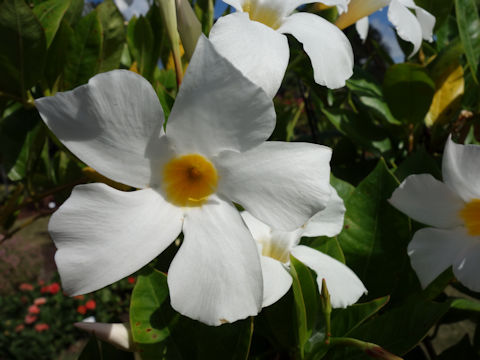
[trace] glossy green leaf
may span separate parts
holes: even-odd
[[[97,12],[93,11],[81,19],[76,26],[68,49],[67,60],[64,79],[66,89],[74,88],[79,85],[87,83],[90,78],[96,74],[98,67],[102,51],[102,40],[101,27]]]
[[[398,167],[395,171],[395,176],[400,182],[410,175],[417,174],[423,174],[427,173],[431,175],[440,180],[442,179],[442,176],[439,164],[424,148],[420,148],[415,152],[407,157]]]
[[[394,117],[405,123],[418,123],[422,122],[430,107],[435,91],[435,83],[429,76],[423,67],[415,64],[406,63],[402,64],[397,64],[392,66],[386,71],[383,86],[384,96]]]
[[[333,309],[331,319],[332,326],[331,329],[331,333],[333,337],[343,337],[347,336],[359,326],[372,316],[382,309],[389,301],[389,297],[388,296],[380,298],[365,303],[355,304],[344,309]]]
[[[477,7],[475,0],[455,0],[455,6],[457,18],[457,23],[460,36],[469,67],[470,67],[472,77],[476,83],[478,83],[477,74],[478,65],[480,58],[480,20]]]
[[[68,47],[74,33],[68,22],[62,21],[54,39],[48,51],[47,60],[45,68],[45,77],[50,88],[53,88],[59,77],[62,75],[66,65],[67,57],[67,51],[65,51]]]
[[[480,301],[471,300],[467,299],[456,299],[452,301],[451,307],[458,310],[462,310],[467,311],[480,313]]]
[[[43,29],[45,30],[46,42],[47,48],[49,48],[53,40],[63,18],[70,5],[70,0],[48,0],[34,7],[33,11],[42,25]]]
[[[113,2],[113,0],[106,0],[99,5],[96,9],[101,24],[103,41],[102,52],[98,72],[104,72],[119,68],[119,66],[126,37],[124,22],[123,17]]]
[[[84,0],[70,0],[70,5],[64,17],[64,19],[68,22],[70,26],[74,27],[81,18],[84,5]]]
[[[330,256],[343,263],[345,263],[345,257],[342,250],[337,237],[330,238],[326,237],[318,237],[313,239],[308,245],[313,248],[321,252]]]
[[[140,74],[149,79],[153,76],[154,67],[156,66],[156,61],[153,48],[154,48],[154,35],[149,20],[144,17],[137,18],[130,20],[127,30],[127,43],[134,59],[137,63],[137,67]]]
[[[44,66],[46,54],[46,43],[45,34],[40,23],[24,0],[10,0],[3,1],[0,5],[0,91],[26,99],[26,92],[41,78]]]
[[[359,184],[353,193],[345,202],[346,209],[344,230],[338,237],[346,258],[346,263],[359,277],[365,285],[368,291],[368,298],[372,299],[391,294],[397,288],[405,290],[411,286],[419,291],[419,284],[410,266],[406,248],[411,238],[409,221],[407,217],[392,207],[387,201],[399,184],[387,167],[382,159],[372,173]],[[408,281],[403,278],[407,275],[412,276]]]
[[[290,271],[293,281],[292,285],[295,302],[298,326],[298,346],[300,354],[303,358],[305,344],[312,333],[317,321],[319,310],[319,297],[316,277],[308,267],[292,256],[290,256]]]
[[[133,291],[130,306],[130,322],[134,341],[138,343],[149,344],[160,342],[164,340],[169,336],[170,332],[167,325],[161,324],[161,320],[156,319],[162,316],[161,311],[162,306],[169,303],[168,292],[168,288],[166,275],[155,270],[149,270],[139,275],[137,279],[136,285]]]

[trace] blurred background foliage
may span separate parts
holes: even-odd
[[[326,304],[327,294],[318,294],[313,273],[301,263],[292,259],[293,288],[278,302],[255,318],[213,328],[186,318],[170,309],[165,273],[178,245],[173,245],[155,263],[140,272],[134,291],[128,316],[130,288],[125,281],[91,295],[104,310],[95,314],[98,321],[126,321],[130,315],[133,336],[142,359],[363,359],[375,355],[371,343],[407,359],[476,359],[480,357],[479,295],[458,285],[449,269],[425,290],[421,289],[405,249],[414,232],[421,227],[393,208],[386,201],[401,181],[410,174],[429,173],[441,180],[441,153],[449,133],[457,143],[480,144],[480,0],[417,0],[415,2],[437,17],[433,43],[425,43],[414,57],[403,63],[394,62],[380,33],[373,28],[363,44],[352,26],[345,30],[355,51],[355,73],[343,89],[331,90],[314,83],[310,61],[295,38],[289,37],[291,60],[281,88],[274,100],[278,119],[272,140],[317,142],[333,148],[332,183],[343,198],[347,208],[344,231],[337,238],[304,238],[302,242],[347,263],[363,281],[370,293],[361,302],[346,309],[329,310]],[[84,3],[84,0],[4,0],[0,2],[0,359],[62,359],[61,352],[81,336],[70,325],[79,319],[76,300],[57,295],[49,321],[50,331],[36,331],[32,325],[25,324],[24,317],[33,297],[18,291],[22,281],[36,282],[40,276],[51,282],[55,272],[40,270],[51,265],[53,251],[50,244],[50,264],[38,263],[38,252],[26,249],[37,241],[21,239],[30,227],[41,224],[38,231],[46,231],[46,219],[69,195],[76,184],[101,181],[123,190],[131,190],[106,179],[77,159],[55,137],[42,122],[34,106],[34,99],[84,85],[93,75],[114,69],[127,69],[139,73],[153,85],[167,118],[189,59],[184,54],[181,65],[175,64],[161,2],[154,2],[146,16],[134,17],[126,22],[112,0],[97,4]],[[82,359],[113,359],[134,358],[107,345],[91,340],[80,357]],[[214,21],[215,0],[197,0],[191,4],[206,36]],[[315,3],[302,8],[334,21],[338,14]],[[441,332],[450,324],[462,321],[467,330],[455,330],[454,343]],[[404,55],[411,52],[411,45],[396,38]],[[21,323],[26,329],[16,331]]]

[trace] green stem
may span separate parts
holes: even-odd
[[[378,345],[356,339],[343,337],[337,338],[332,337],[330,340],[330,345],[335,346],[354,347],[359,349],[365,352],[369,356],[373,358],[387,360],[401,360],[403,359],[387,351]]]

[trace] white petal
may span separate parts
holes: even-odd
[[[365,41],[368,35],[369,27],[369,21],[368,16],[363,18],[362,18],[356,22],[356,30],[360,38],[363,42]]]
[[[462,229],[462,234],[460,235],[464,237],[465,244],[469,242],[469,245],[464,247],[462,252],[457,257],[454,262],[453,267],[454,274],[459,281],[468,288],[476,292],[480,292],[480,237],[473,237],[468,235],[464,229]]]
[[[247,13],[235,13],[220,18],[211,30],[209,37],[218,52],[226,58],[250,80],[259,86],[263,88],[270,98],[273,98],[277,92],[281,84],[288,64],[289,56],[289,50],[287,38],[283,35],[264,25],[258,22],[250,20]]]
[[[61,142],[81,160],[105,176],[115,181],[139,188],[147,187],[150,179],[150,160],[147,153],[147,145],[155,140],[161,135],[164,118],[163,111],[155,91],[147,80],[132,72],[123,70],[117,70],[97,75],[90,79],[87,85],[80,86],[72,91],[58,93],[54,96],[41,98],[34,102],[43,120]]]
[[[242,9],[243,5],[245,2],[245,0],[223,0],[223,2],[231,6],[236,10],[239,12],[243,11]]]
[[[266,239],[271,240],[272,230],[269,226],[257,219],[248,212],[243,210],[241,213],[242,218],[247,226],[254,240],[261,243],[261,239]]]
[[[442,170],[444,181],[449,186],[455,191],[467,202],[480,198],[480,146],[476,145],[462,145],[454,143],[450,136],[447,141],[443,157]]]
[[[119,280],[141,268],[153,259],[174,241],[181,230],[183,215],[181,210],[171,205],[152,189],[148,189],[131,192],[118,191],[103,184],[89,184],[75,187],[70,197],[51,218],[49,225],[49,231],[58,250],[55,259],[62,281],[63,288],[67,294],[74,295],[92,292]]]
[[[421,45],[422,41],[422,29],[416,17],[410,11],[407,7],[397,0],[392,0],[389,6],[388,13],[388,18],[391,23],[395,26],[397,33],[399,37],[406,41],[411,42],[414,46],[413,50],[409,57],[412,57],[419,49]]]
[[[263,285],[259,255],[255,243],[234,206],[215,196],[211,196],[206,204],[196,208],[191,208],[186,214],[183,230],[185,236],[184,241],[170,266],[168,280],[172,307],[182,314],[210,325],[218,325],[256,315],[261,308],[263,292]]]
[[[344,216],[346,209],[343,200],[339,196],[335,189],[331,185],[331,196],[327,204],[325,209],[316,214],[306,223],[303,236],[315,237],[318,236],[325,236],[332,237],[337,235],[342,231],[344,222]]]
[[[415,10],[416,16],[422,30],[422,38],[428,41],[431,42],[433,41],[433,30],[435,25],[436,19],[434,16],[425,10],[419,7],[416,7]]]
[[[292,283],[292,278],[282,263],[270,257],[262,256],[261,258],[261,262],[263,278],[263,286],[264,290],[262,307],[267,307],[278,301],[282,297],[283,297],[290,288]]]
[[[322,146],[305,143],[293,143],[267,142],[263,145],[244,153],[224,152],[215,161],[220,178],[218,191],[235,202],[239,203],[254,216],[275,229],[286,231],[293,231],[300,227],[312,216],[319,211],[325,208],[330,196],[329,176],[330,172],[329,162],[331,155],[331,149]]]
[[[350,268],[337,260],[321,252],[306,246],[301,245],[296,247],[292,251],[292,255],[317,273],[317,283],[320,292],[322,288],[322,279],[325,279],[328,290],[330,294],[331,302],[333,308],[344,308],[355,303],[362,295],[367,293],[367,290],[361,281]]]
[[[341,87],[345,85],[345,81],[353,75],[353,51],[349,41],[342,31],[336,26],[317,15],[306,13],[295,13],[286,18],[283,25],[277,31],[291,34],[301,42],[312,63],[315,81],[319,84],[333,89]]]
[[[247,79],[231,64],[224,58],[218,54],[211,43],[205,37],[201,36],[170,115],[166,131],[169,139],[179,154],[198,153],[208,156],[214,155],[223,150],[245,151],[265,141],[271,134],[275,126],[275,113],[272,101],[262,90]]]
[[[99,339],[106,342],[111,344],[117,348],[126,351],[134,351],[134,344],[129,324],[117,323],[101,323],[95,322],[91,323],[85,322],[78,322],[73,324],[74,326],[84,331],[94,335]]]
[[[427,286],[449,267],[454,264],[458,257],[470,243],[470,239],[467,237],[463,228],[457,228],[449,230],[430,228],[425,228],[416,232],[408,246],[408,253],[410,257],[411,264],[417,275],[423,288]]]
[[[287,8],[285,14],[288,15],[294,10],[300,6],[306,4],[318,2],[328,6],[337,6],[337,9],[338,7],[340,13],[346,12],[347,11],[350,0],[320,0],[322,1],[314,0],[282,0],[284,1],[281,1],[286,3],[285,7]]]
[[[462,220],[459,215],[459,212],[465,205],[461,198],[456,194],[446,185],[428,174],[409,175],[394,192],[389,200],[390,204],[416,221],[432,226],[442,228],[451,228],[462,224]]]

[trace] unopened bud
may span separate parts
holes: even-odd
[[[191,6],[189,1],[183,0],[175,0],[177,16],[177,25],[180,36],[185,52],[187,59],[190,60],[192,56],[196,46],[198,39],[202,33],[202,27],[200,22],[194,12]]]
[[[129,325],[121,323],[101,323],[95,322],[91,323],[87,322],[79,322],[74,324],[74,326],[82,330],[92,334],[96,336],[97,338],[110,344],[121,350],[133,352],[134,350],[134,345]]]

